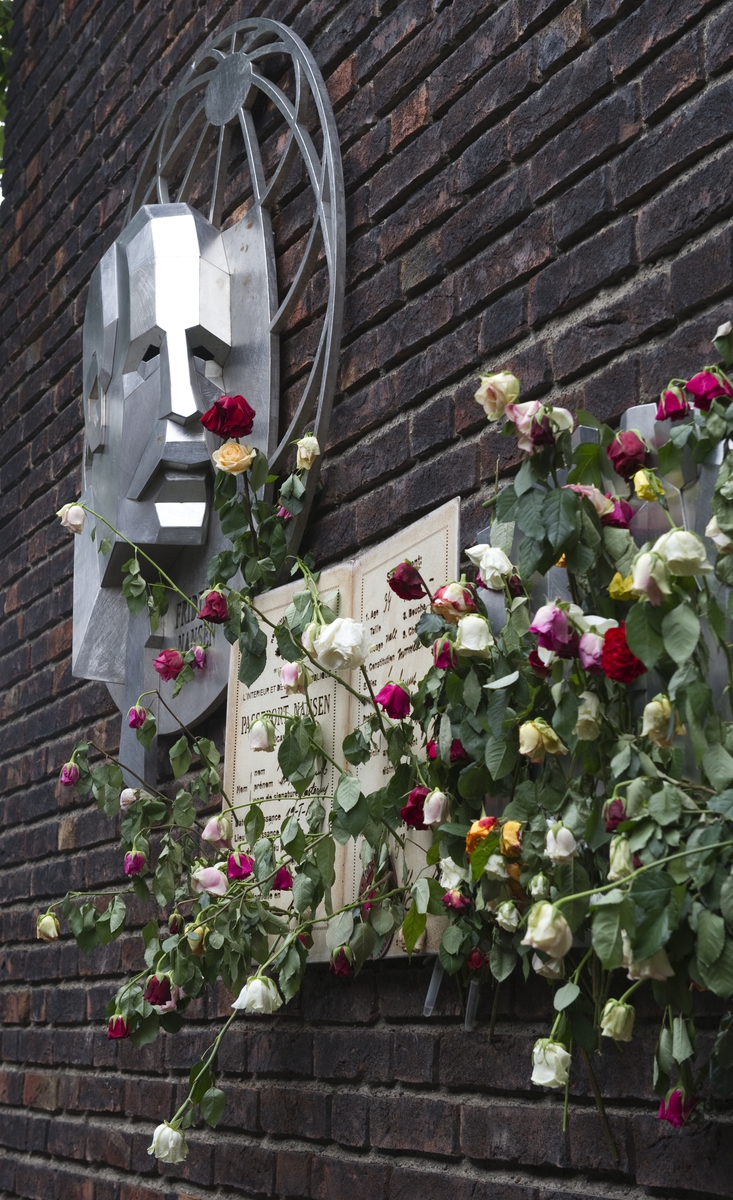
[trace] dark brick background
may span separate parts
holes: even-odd
[[[650,1097],[654,1014],[640,1005],[639,1035],[629,1047],[608,1047],[596,1063],[621,1161],[612,1167],[580,1062],[576,1064],[568,1134],[561,1134],[560,1099],[530,1089],[530,1045],[546,1024],[546,991],[505,989],[494,1044],[486,1042],[487,1012],[474,1035],[463,1034],[457,997],[446,982],[435,1017],[420,1018],[430,969],[370,965],[352,987],[310,969],[299,1008],[275,1020],[241,1022],[220,1057],[229,1103],[220,1133],[193,1132],[187,1165],[160,1169],[145,1153],[153,1123],[172,1113],[192,1064],[228,1003],[224,995],[197,1002],[188,1031],[141,1051],[106,1039],[103,1013],[109,995],[140,954],[132,933],[85,959],[67,936],[50,948],[34,941],[36,911],[70,887],[105,886],[120,877],[120,859],[108,818],[58,790],[55,779],[75,737],[89,734],[113,749],[119,720],[103,687],[70,676],[72,545],[52,513],[79,492],[81,444],[81,328],[89,273],[120,230],[131,185],[170,88],[207,37],[240,17],[261,13],[289,22],[311,47],[328,82],[341,138],[348,199],[347,302],[339,389],[311,541],[322,560],[336,558],[399,527],[457,492],[464,498],[464,543],[481,528],[496,465],[510,469],[512,441],[496,439],[472,399],[475,369],[510,367],[522,377],[525,397],[542,396],[610,418],[706,360],[711,332],[732,313],[733,4],[696,0],[576,0],[567,6],[546,0],[274,0],[271,4],[150,0],[17,0],[2,209],[2,353],[0,705],[0,1016],[3,1022],[0,1082],[0,1193],[42,1200],[155,1200],[235,1193],[320,1200],[566,1200],[731,1194],[733,1132],[726,1114],[678,1133],[656,1121]],[[308,361],[305,334],[284,347],[286,388]],[[278,220],[297,227],[297,200]]]

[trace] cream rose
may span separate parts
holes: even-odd
[[[712,516],[705,530],[705,535],[713,541],[720,554],[727,554],[733,552],[733,539],[721,530],[716,516]]]
[[[642,736],[646,737],[654,744],[664,748],[672,747],[675,730],[671,703],[666,696],[659,694],[644,707],[642,722]]]
[[[79,504],[66,504],[55,514],[60,518],[62,526],[75,534],[80,534],[84,527],[86,516],[85,510]]]
[[[577,842],[571,831],[561,823],[557,823],[547,832],[545,854],[556,864],[568,864],[577,854]]]
[[[508,403],[514,403],[520,392],[520,381],[512,374],[508,372],[501,372],[493,374],[480,376],[481,384],[474,396],[475,400],[481,405],[490,421],[495,421],[500,419],[504,412]]]
[[[648,599],[653,606],[659,606],[663,599],[671,596],[671,588],[667,569],[663,559],[652,552],[644,552],[636,557],[632,565],[632,582],[631,591],[634,596]]]
[[[536,900],[548,899],[550,891],[549,881],[544,874],[540,873],[532,877],[528,886],[529,895]]]
[[[555,755],[563,755],[569,752],[553,729],[541,718],[537,718],[533,721],[526,722],[519,728],[519,753],[529,758],[530,762],[538,764],[544,762],[546,754]]]
[[[500,853],[495,853],[490,855],[483,871],[489,879],[498,880],[504,880],[508,878],[508,874],[505,861],[503,857]]]
[[[596,741],[600,734],[600,727],[601,705],[599,697],[592,692],[584,691],[580,697],[581,702],[579,706],[577,720],[574,732],[578,740]]]
[[[608,882],[615,882],[630,875],[633,871],[633,856],[628,839],[623,834],[612,837],[609,849],[609,865]]]
[[[247,980],[238,997],[232,1004],[232,1008],[250,1013],[263,1014],[270,1014],[281,1006],[283,1001],[274,981],[266,977],[260,976],[252,976]]]
[[[237,441],[229,440],[212,454],[213,461],[219,470],[232,475],[239,475],[249,469],[256,455],[256,448],[250,446],[242,445]]]
[[[483,617],[477,614],[468,614],[458,620],[455,649],[459,656],[481,658],[490,658],[491,649],[495,644],[488,621]]]
[[[521,943],[544,952],[554,958],[562,958],[569,952],[573,941],[573,934],[567,921],[560,910],[547,901],[540,901],[531,908],[527,920],[527,929]]]
[[[555,981],[557,981],[565,978],[565,960],[561,958],[560,959],[550,958],[546,960],[541,959],[539,955],[535,953],[532,957],[532,967],[535,972],[542,977]]]
[[[250,750],[258,752],[268,752],[274,749],[276,742],[275,728],[272,720],[268,718],[255,720],[250,728],[250,734],[249,738]]]
[[[632,1037],[635,1015],[635,1009],[630,1005],[615,999],[609,999],[604,1006],[601,1017],[601,1034],[616,1041],[630,1042]]]
[[[44,942],[50,942],[58,939],[59,935],[59,921],[53,912],[49,911],[37,918],[37,937]]]
[[[622,964],[627,970],[627,977],[631,980],[649,979],[663,981],[674,976],[674,970],[671,965],[665,948],[663,947],[650,958],[643,960],[634,960],[629,939],[626,932],[622,930],[622,949],[623,957]]]
[[[551,1038],[544,1038],[538,1040],[534,1045],[532,1059],[533,1067],[531,1079],[532,1083],[542,1086],[551,1087],[565,1087],[568,1081],[571,1062],[571,1056],[562,1043],[555,1041]]]
[[[296,463],[297,469],[311,470],[311,469],[320,453],[320,447],[318,441],[315,436],[307,435],[297,441],[297,459]]]
[[[507,932],[514,933],[517,929],[520,922],[520,914],[515,904],[511,901],[504,901],[498,907],[496,911],[496,920],[498,925]]]
[[[327,670],[334,671],[359,668],[363,665],[369,651],[369,638],[368,631],[363,625],[349,617],[339,618],[322,627],[313,644],[313,652],[318,662]]]
[[[652,552],[660,557],[669,571],[674,575],[684,577],[711,573],[712,567],[708,561],[705,547],[702,539],[695,534],[685,530],[672,530],[659,538],[652,548]]]
[[[467,556],[480,573],[481,580],[486,588],[497,591],[503,591],[504,581],[514,573],[513,565],[502,549],[485,544],[479,544],[466,550]]]
[[[165,1162],[176,1163],[184,1161],[188,1154],[188,1148],[183,1135],[178,1129],[168,1123],[164,1122],[155,1129],[152,1143],[148,1149],[148,1154],[154,1154],[155,1158]]]

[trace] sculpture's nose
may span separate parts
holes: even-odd
[[[160,359],[161,417],[170,419],[181,425],[186,425],[193,421],[200,414],[191,365],[191,354],[184,328],[167,331],[160,348]]]

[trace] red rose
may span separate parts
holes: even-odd
[[[526,589],[519,575],[514,574],[509,578],[507,586],[509,593],[513,598],[519,598],[526,595]]]
[[[628,684],[646,672],[647,668],[628,648],[625,632],[625,623],[621,623],[618,627],[609,629],[605,634],[602,655],[602,670],[608,678],[623,683]]]
[[[722,396],[733,396],[733,391],[727,381],[721,381],[714,373],[707,371],[703,371],[691,378],[686,384],[686,388],[695,398],[693,403],[701,412],[706,412],[710,409],[713,399]]]
[[[220,397],[200,418],[201,423],[211,432],[223,438],[237,438],[249,435],[252,431],[255,412],[241,395]]]
[[[442,896],[442,902],[445,907],[454,911],[459,912],[464,910],[471,905],[471,900],[458,889],[453,889]]]
[[[179,913],[173,913],[168,922],[170,934],[174,936],[182,933],[184,929],[184,919]]]
[[[623,801],[617,798],[608,805],[605,816],[605,824],[606,832],[614,832],[618,825],[627,819]]]
[[[402,599],[407,600],[415,600],[429,594],[426,589],[418,571],[408,561],[404,561],[388,573],[387,582],[392,591]]]
[[[154,668],[164,682],[174,680],[180,675],[184,665],[183,657],[179,651],[174,649],[164,649],[156,658],[154,662]]]
[[[108,1039],[121,1039],[129,1037],[130,1033],[129,1027],[121,1015],[117,1014],[109,1019],[108,1026],[108,1031],[107,1035]]]
[[[472,949],[467,958],[467,966],[472,971],[479,971],[483,966],[485,961],[483,952],[477,947]]]
[[[606,453],[616,473],[628,481],[645,465],[649,451],[649,447],[642,437],[633,430],[624,430],[617,433],[607,448]]]
[[[409,793],[406,806],[401,809],[402,820],[410,827],[420,830],[428,828],[424,821],[424,802],[430,791],[427,787],[417,786]]]
[[[207,594],[203,605],[201,609],[198,613],[198,618],[209,622],[212,624],[224,624],[229,618],[227,603],[225,596],[220,592],[213,590]]]
[[[450,763],[467,761],[469,757],[460,739],[454,738],[451,743],[450,758]],[[431,739],[426,746],[426,750],[428,757],[432,760],[437,759],[437,743]]]
[[[345,946],[341,946],[333,952],[330,963],[330,969],[333,974],[341,978],[349,978],[353,973],[353,958],[351,950]]]
[[[273,882],[273,888],[276,890],[282,890],[286,891],[291,890],[293,881],[291,873],[286,867],[282,866],[276,872]]]
[[[171,999],[171,985],[169,977],[165,975],[160,979],[154,974],[148,981],[147,985],[144,992],[144,998],[153,1006],[167,1004]]]
[[[537,649],[533,649],[528,657],[528,662],[534,672],[540,679],[545,680],[551,675],[551,669],[543,662],[538,653]]]
[[[387,714],[391,719],[402,720],[408,716],[411,708],[410,697],[406,690],[399,683],[387,683],[375,697],[375,701]]]

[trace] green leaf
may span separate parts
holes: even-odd
[[[131,1033],[130,1038],[134,1045],[139,1049],[155,1041],[158,1035],[160,1024],[157,1012],[151,1011]]]
[[[406,914],[402,927],[402,932],[406,950],[409,958],[411,957],[417,942],[426,928],[427,920],[427,915],[418,911],[417,906],[413,904]]]
[[[549,492],[544,501],[544,522],[549,542],[556,554],[560,554],[565,548],[568,541],[576,536],[576,517],[578,510],[578,499],[576,493],[564,488],[556,488]]]
[[[604,487],[603,477],[600,468],[601,446],[597,443],[584,442],[579,444],[573,452],[573,460],[574,466],[568,475],[567,480],[568,484],[589,484],[597,487],[602,491]]]
[[[544,503],[546,498],[546,493],[534,489],[521,496],[516,508],[516,523],[520,530],[528,536],[538,542],[543,542],[545,535],[545,526],[543,518]]]
[[[359,780],[352,776],[343,773],[340,777],[336,790],[335,797],[340,808],[345,812],[350,812],[357,804],[362,794]]]
[[[259,449],[249,470],[249,481],[252,491],[256,493],[265,485],[269,471],[269,466],[267,458]]]
[[[98,548],[98,552],[106,556],[110,554],[112,547],[112,542],[109,537],[105,537],[100,540]]]
[[[720,894],[720,905],[722,914],[729,927],[733,928],[733,873],[727,877],[722,886]]]
[[[209,1068],[204,1063],[198,1062],[191,1070],[189,1076],[189,1086],[191,1090],[191,1097],[194,1103],[200,1103],[208,1089],[213,1088],[214,1080],[213,1076]]]
[[[450,764],[450,754],[452,743],[452,733],[451,722],[447,713],[443,713],[440,720],[437,744],[438,752],[441,759],[446,764]]]
[[[700,635],[700,622],[696,612],[688,604],[680,604],[662,619],[662,634],[665,650],[672,660],[679,664],[686,662],[691,656],[697,645]]]
[[[156,735],[157,731],[156,721],[152,715],[148,713],[143,726],[136,730],[136,736],[138,741],[144,746],[146,750],[149,750]]]
[[[573,981],[569,981],[555,992],[553,1003],[556,1011],[562,1011],[570,1006],[577,998],[580,994],[580,988]]]
[[[174,779],[180,778],[188,769],[192,761],[192,756],[188,740],[186,736],[182,735],[171,748],[169,752],[169,757],[173,771]]]
[[[324,886],[328,888],[332,887],[335,881],[335,842],[330,838],[326,838],[317,844],[315,851],[316,864],[323,880]]]
[[[463,701],[473,714],[475,714],[482,698],[482,692],[480,683],[475,670],[471,668],[463,686]]]
[[[516,475],[514,479],[514,489],[518,497],[523,497],[534,485],[537,479],[537,474],[531,456],[525,459]]]
[[[652,912],[661,908],[667,904],[674,885],[674,879],[661,867],[657,867],[640,875],[634,880],[631,889],[631,893],[636,904],[647,912]]]
[[[665,646],[658,623],[648,604],[637,603],[630,609],[626,621],[626,639],[630,650],[649,669],[653,668],[663,653]]]
[[[316,892],[316,885],[314,881],[309,875],[304,872],[299,872],[294,876],[292,889],[293,901],[296,910],[301,913],[311,906],[314,897]]]
[[[264,815],[260,806],[256,804],[252,804],[248,810],[244,821],[245,829],[245,835],[251,848],[258,842],[264,830],[265,824],[265,820]]]
[[[326,940],[328,949],[332,951],[345,944],[349,943],[353,930],[354,919],[352,911],[347,910],[331,918],[328,923]]]
[[[588,891],[590,887],[590,881],[587,872],[577,859],[573,859],[570,863],[558,865],[555,870],[555,879],[560,897],[567,896]],[[562,912],[574,932],[582,922],[589,905],[588,898],[571,901],[562,905]]]
[[[707,909],[703,909],[700,913],[698,919],[697,942],[697,956],[699,961],[707,967],[712,966],[720,956],[725,944],[725,923],[722,917]]]
[[[726,999],[733,994],[733,941],[727,937],[723,951],[716,961],[712,966],[707,966],[698,960],[698,966],[702,980],[713,993]]]
[[[360,728],[351,733],[343,740],[342,749],[344,756],[349,763],[353,765],[362,765],[369,761],[371,756],[370,745]]]
[[[681,816],[683,795],[674,785],[664,784],[660,790],[652,794],[648,801],[648,812],[656,820],[658,824],[664,826],[674,823]]]
[[[492,737],[487,741],[485,751],[485,760],[486,766],[495,782],[502,779],[512,771],[516,762],[518,747],[514,742],[510,742],[502,737]]]
[[[501,982],[510,976],[516,964],[518,957],[516,951],[495,939],[490,952],[490,970],[497,982]]]
[[[706,775],[711,784],[716,790],[720,791],[733,781],[733,758],[727,752],[721,744],[717,743],[709,746],[702,759],[702,765]]]
[[[592,920],[592,940],[593,948],[604,967],[609,970],[621,965],[622,959],[622,907],[620,903],[616,905],[603,905],[594,912]]]

